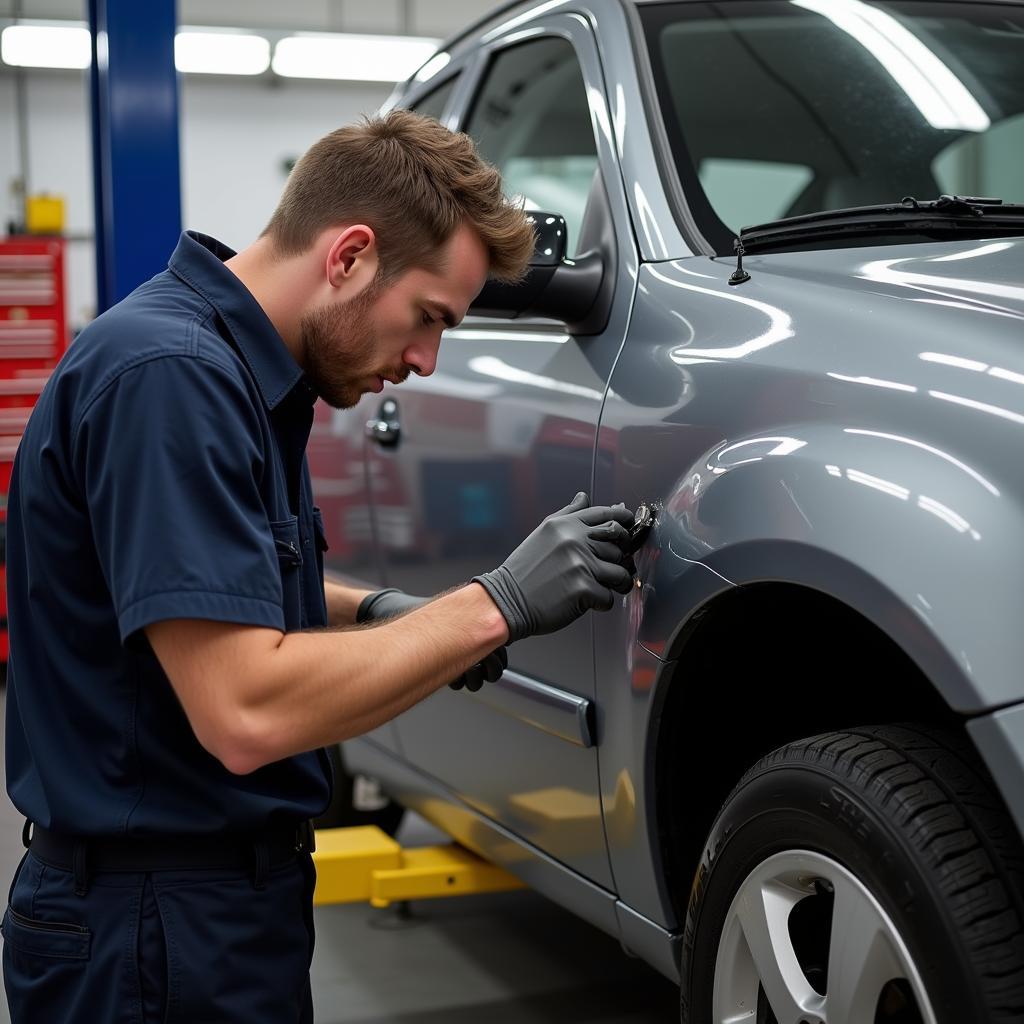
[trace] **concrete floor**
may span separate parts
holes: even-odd
[[[617,942],[529,890],[514,893],[414,903],[410,922],[402,922],[393,910],[376,911],[366,905],[329,907],[316,909],[317,945],[312,972],[317,1024],[572,1024],[595,1021],[604,1024],[666,1024],[678,1020],[678,990],[647,965],[624,954]],[[5,787],[0,799],[0,884],[6,889],[22,854],[20,817],[7,799]],[[410,814],[398,837],[406,845],[430,844],[442,838],[428,823]],[[0,1024],[10,1024],[5,998],[0,1006]],[[4,703],[0,697],[0,727]]]

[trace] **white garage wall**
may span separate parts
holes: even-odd
[[[29,74],[27,83],[30,189],[36,192],[47,191],[62,196],[65,201],[66,228],[70,235],[91,236],[93,229],[92,177],[86,77],[75,72]],[[17,215],[19,199],[12,189],[18,175],[15,92],[13,73],[0,74],[0,181],[6,194],[3,208],[4,233],[8,221]],[[91,241],[73,241],[68,244],[67,291],[66,299],[69,323],[77,327],[91,319],[95,306],[95,257]]]
[[[212,234],[236,249],[249,243],[267,222],[285,181],[284,160],[297,157],[319,136],[378,108],[391,92],[389,86],[294,82],[276,84],[187,77],[181,87],[181,165],[183,225]],[[93,230],[92,173],[87,78],[74,72],[37,72],[28,73],[30,179],[33,192],[49,191],[65,197],[67,230],[70,236],[67,298],[70,324],[79,328],[95,314],[95,257],[91,237]],[[0,179],[6,194],[2,220],[8,221],[18,206],[9,186],[18,173],[14,77],[10,72],[0,74]]]
[[[377,109],[391,92],[388,85],[183,76],[181,80],[181,176],[184,226],[211,233],[236,249],[252,241],[268,220],[285,180],[284,160],[295,157],[324,133]],[[66,198],[66,227],[69,234],[68,310],[71,327],[82,327],[95,313],[95,275],[91,147],[87,73],[27,71],[27,86],[31,191],[50,191]],[[251,28],[412,33],[446,38],[497,5],[497,0],[306,0],[285,5],[278,0],[179,0],[179,24]],[[18,174],[15,71],[0,66],[0,235],[20,205],[11,188]],[[85,0],[21,0],[22,17],[85,20]],[[16,0],[0,0],[0,19],[16,13]]]
[[[212,234],[236,250],[252,241],[268,220],[286,179],[285,160],[297,158],[314,141],[327,132],[375,111],[391,92],[389,86],[298,83],[262,86],[220,79],[207,81],[185,78],[181,92],[183,220],[185,225]]]

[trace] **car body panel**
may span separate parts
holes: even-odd
[[[1020,554],[1024,480],[1013,447],[1024,421],[1024,239],[966,240],[746,256],[747,282],[730,285],[735,258],[710,258],[672,215],[685,209],[674,175],[658,174],[660,125],[646,113],[645,55],[633,46],[631,6],[615,0],[562,1],[512,6],[450,47],[451,63],[434,78],[399,90],[390,102],[413,105],[456,70],[462,75],[442,116],[457,129],[495,51],[548,32],[573,41],[583,65],[618,253],[616,293],[609,325],[599,337],[574,337],[552,322],[473,321],[446,333],[436,374],[364,400],[334,424],[365,457],[363,493],[377,550],[372,582],[424,594],[438,592],[500,563],[521,536],[583,488],[595,503],[658,503],[658,521],[636,557],[639,583],[608,612],[586,617],[560,633],[514,644],[507,678],[476,693],[441,691],[370,737],[345,744],[350,766],[380,778],[389,792],[458,839],[621,940],[668,976],[678,977],[678,904],[667,890],[659,831],[655,740],[668,686],[709,684],[685,677],[684,632],[701,610],[735,588],[762,582],[794,584],[826,595],[872,622],[903,651],[966,724],[1016,818],[1024,828],[1024,682],[1019,673],[1024,643],[1014,618],[1024,596]],[[397,400],[406,436],[394,453],[353,441],[386,397]]]
[[[912,650],[951,708],[971,714],[1024,698],[1019,631],[1012,626],[1024,595],[1024,576],[1005,570],[1007,553],[1019,549],[1024,473],[1006,457],[1024,428],[1024,287],[1024,239],[993,243],[955,242],[760,256],[747,262],[754,279],[739,288],[730,287],[723,262],[699,259],[642,267],[640,285],[646,301],[637,304],[626,353],[616,368],[602,420],[602,435],[615,436],[623,472],[600,479],[595,497],[614,493],[627,502],[662,501],[661,527],[671,531],[671,557],[701,561],[734,583],[787,578],[833,592]],[[637,638],[657,653],[670,637],[642,621]],[[827,555],[817,579],[812,564],[815,549]],[[921,628],[942,648],[929,655]]]
[[[577,491],[590,489],[594,444],[606,383],[626,333],[637,264],[628,211],[615,158],[600,65],[590,26],[582,18],[554,13],[532,22],[529,39],[552,34],[572,43],[582,69],[616,242],[616,303],[602,334],[575,338],[553,323],[469,320],[444,335],[435,372],[428,378],[411,377],[399,388],[388,388],[375,402],[396,402],[402,436],[393,449],[371,445],[367,457],[385,582],[416,594],[434,594],[495,567],[542,518],[568,503]],[[510,677],[492,693],[442,690],[402,715],[395,724],[402,754],[459,794],[468,804],[600,885],[611,887],[601,810],[596,750],[536,722],[537,686],[559,689],[563,706],[594,699],[592,624],[583,619],[555,635],[531,638],[509,648]],[[510,39],[494,33],[487,56],[500,52]],[[512,44],[523,41],[520,31],[512,31]]]
[[[1024,240],[997,243],[959,242],[917,247],[888,247],[761,257],[747,263],[754,277],[742,290],[729,286],[722,262],[698,259],[643,267],[630,337],[611,381],[600,434],[611,455],[598,459],[594,500],[657,501],[664,507],[637,561],[640,585],[603,618],[597,636],[597,704],[604,813],[616,891],[624,902],[666,928],[675,925],[659,861],[651,740],[660,689],[676,678],[672,664],[681,630],[699,609],[732,586],[769,580],[799,584],[833,596],[880,627],[921,668],[953,709],[971,715],[1024,698],[1021,637],[1014,624],[1024,593],[1022,574],[1006,570],[1006,553],[1019,551],[1023,474],[1001,456],[1024,425],[1024,288]],[[889,329],[865,332],[862,319],[849,315],[860,300]]]
[[[1024,703],[971,719],[965,726],[998,786],[1020,832],[1024,835]]]
[[[462,802],[453,791],[366,736],[346,743],[346,760],[358,770],[387,782],[389,792],[404,806],[411,808],[466,847],[521,878],[524,882],[606,933],[618,937],[632,954],[642,957],[672,981],[678,982],[678,937],[617,900],[613,893],[595,884],[551,857],[546,851],[531,844]]]
[[[388,790],[399,802],[415,811],[469,849],[515,874],[540,892],[547,895],[605,932],[614,935],[618,932],[614,894],[583,877],[522,837],[506,829],[476,808],[468,806],[454,791],[422,770],[379,745],[371,738],[362,737],[345,744],[347,762],[358,770],[385,781]]]
[[[602,58],[609,84],[609,95],[614,95],[612,124],[624,179],[630,199],[634,226],[643,262],[666,261],[699,254],[710,255],[712,250],[702,238],[694,222],[675,174],[666,172],[669,146],[661,118],[652,116],[654,100],[649,60],[635,7],[627,3],[606,5],[619,10],[617,15],[596,5],[591,12],[591,17],[614,21],[615,32],[600,34]],[[680,220],[687,225],[687,235],[680,229]]]

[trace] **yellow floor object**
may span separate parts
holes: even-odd
[[[376,826],[316,830],[314,861],[318,873],[313,905],[369,901],[374,907],[386,907],[392,903],[408,900],[507,891],[526,887],[521,880],[455,844],[406,849]]]

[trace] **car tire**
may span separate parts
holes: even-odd
[[[334,784],[331,801],[324,813],[312,822],[317,829],[375,825],[392,837],[397,833],[405,813],[405,808],[382,793],[376,780],[357,774],[348,773],[340,746],[336,745],[326,748],[334,773]]]
[[[800,740],[770,753],[749,770],[728,798],[712,828],[691,891],[681,955],[681,1019],[686,1024],[744,1020],[754,1024],[983,1024],[1024,1020],[1024,860],[1018,832],[970,744],[953,733],[911,725],[858,728]]]

